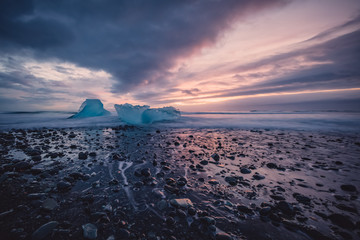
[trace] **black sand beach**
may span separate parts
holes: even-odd
[[[1,148],[0,183],[0,239],[212,239],[360,239],[359,201],[360,179],[360,136],[355,133],[333,133],[278,130],[198,129],[169,128],[165,129],[121,126],[109,128],[40,129],[34,130],[3,130],[0,135]]]

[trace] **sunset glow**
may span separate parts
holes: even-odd
[[[23,20],[5,20],[8,21],[19,21],[23,24],[28,24],[27,19],[38,17],[44,20],[50,18],[59,22],[69,33],[69,39],[55,35],[67,44],[43,48],[37,45],[22,43],[14,36],[1,36],[0,79],[1,106],[4,111],[12,110],[41,109],[75,110],[81,101],[87,98],[100,98],[110,110],[114,104],[128,103],[137,104],[147,104],[155,106],[173,105],[183,110],[191,110],[197,105],[205,111],[214,108],[215,103],[220,110],[229,101],[280,96],[289,96],[288,101],[293,101],[291,95],[308,94],[305,100],[318,100],[317,93],[322,93],[322,100],[335,100],[332,93],[337,92],[337,97],[343,99],[353,99],[355,95],[348,92],[358,92],[360,86],[358,58],[360,20],[359,16],[360,4],[355,0],[345,0],[289,1],[276,0],[270,1],[235,3],[229,9],[224,6],[223,13],[208,22],[208,26],[203,30],[193,15],[186,20],[190,11],[185,5],[177,12],[181,25],[175,25],[174,17],[158,9],[162,14],[160,19],[132,19],[128,16],[114,15],[112,19],[93,18],[94,24],[107,26],[97,29],[97,33],[88,31],[84,22],[72,18],[71,12],[58,12],[50,5],[40,3],[33,5],[34,10],[23,13]],[[133,25],[137,29],[133,36],[130,32],[121,33],[122,26],[129,27]],[[182,30],[181,24],[191,24],[193,29]],[[71,21],[75,21],[79,31],[72,30]],[[85,39],[88,34],[94,37]],[[89,17],[84,12],[84,19]]]

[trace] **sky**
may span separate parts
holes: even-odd
[[[76,111],[86,98],[99,98],[108,110],[113,111],[113,105],[127,103],[156,107],[173,106],[183,111],[239,111],[255,109],[278,110],[360,110],[360,0],[151,0],[102,0],[64,0],[58,1],[36,0],[1,0],[0,5],[0,111],[27,111],[50,110]]]

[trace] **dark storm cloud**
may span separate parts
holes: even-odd
[[[116,81],[112,88],[112,92],[127,92],[142,84],[149,83],[162,83],[166,85],[167,79],[171,74],[170,70],[179,60],[190,56],[197,52],[203,47],[213,44],[221,33],[231,25],[234,21],[260,10],[285,4],[287,0],[260,0],[256,1],[246,0],[175,0],[171,1],[165,0],[148,1],[142,0],[127,1],[113,0],[101,1],[93,0],[85,1],[75,0],[69,1],[27,0],[15,1],[7,0],[0,3],[0,51],[5,52],[16,53],[25,49],[31,49],[33,56],[43,59],[54,57],[86,67],[105,70],[113,75]]]

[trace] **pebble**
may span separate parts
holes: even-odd
[[[216,185],[219,184],[219,180],[218,182],[216,179],[212,179],[207,182],[212,185]]]
[[[220,156],[216,153],[214,154],[211,155],[211,156],[215,161],[219,161],[220,160]]]
[[[266,166],[271,169],[276,169],[277,167],[278,166],[274,163],[267,163]]]
[[[221,233],[217,233],[215,237],[216,240],[232,240],[232,238],[229,234],[222,232]]]
[[[278,208],[285,214],[290,216],[294,214],[294,210],[293,206],[289,203],[285,201],[280,201],[277,205]]]
[[[32,166],[30,163],[26,162],[18,162],[20,163],[16,163],[14,166],[15,170],[18,171],[23,171],[31,168]]]
[[[240,171],[242,174],[250,174],[251,172],[251,170],[247,168],[241,168]]]
[[[58,206],[57,202],[53,199],[51,198],[49,198],[45,200],[42,205],[42,208],[46,210],[51,211],[54,209]]]
[[[303,204],[308,205],[310,204],[311,200],[310,198],[298,193],[294,193],[293,196],[297,201]]]
[[[64,181],[60,181],[57,185],[57,189],[60,191],[66,191],[70,190],[71,186],[72,185],[68,182]]]
[[[199,162],[201,163],[200,164],[204,165],[208,165],[208,161],[207,160],[203,160]]]
[[[149,168],[145,168],[141,170],[141,175],[145,177],[150,177],[151,175],[150,169]]]
[[[190,199],[186,198],[182,199],[174,199],[170,200],[170,204],[176,207],[186,208],[191,207],[193,207],[193,204]]]
[[[81,152],[78,154],[78,158],[82,160],[84,160],[88,158],[88,154],[83,152]]]
[[[233,177],[228,177],[230,176],[226,177],[225,178],[226,183],[227,182],[232,186],[238,185],[237,184],[237,179]]]
[[[261,175],[257,173],[253,175],[253,179],[256,180],[260,180],[265,179],[265,176]]]

